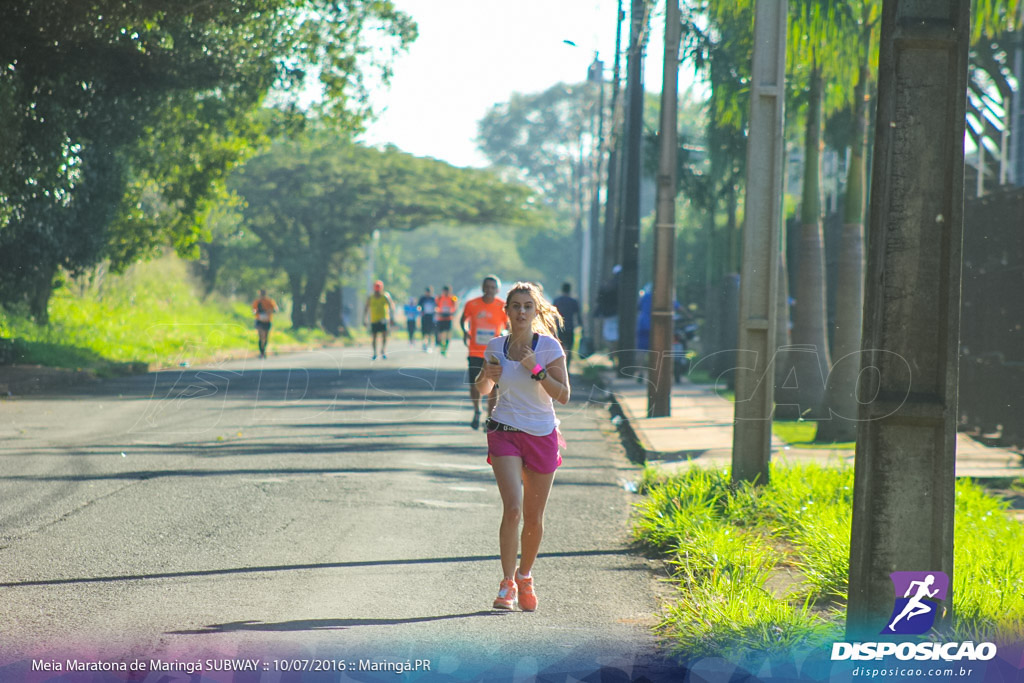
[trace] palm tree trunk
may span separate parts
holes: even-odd
[[[864,295],[865,258],[864,245],[864,215],[866,199],[866,153],[868,142],[868,118],[869,114],[867,89],[870,76],[869,66],[865,63],[861,67],[855,93],[855,118],[856,132],[848,172],[843,225],[837,276],[836,313],[832,353],[835,363],[828,377],[823,412],[823,420],[819,422],[815,440],[821,442],[851,441],[856,439],[858,406],[856,394],[858,378],[861,370],[860,353]],[[870,30],[866,30],[864,40],[870,46]]]
[[[778,257],[778,285],[776,301],[776,356],[773,360],[774,376],[774,390],[777,404],[779,397],[778,393],[788,374],[785,362],[785,351],[791,344],[789,305],[788,270],[784,250],[781,250]],[[784,244],[784,233],[785,227],[783,222],[783,234],[780,241]]]
[[[303,295],[304,309],[304,321],[306,327],[316,327],[316,322],[319,318],[320,300],[321,296],[326,285],[326,268],[313,267],[306,277],[306,283]]]
[[[303,279],[301,271],[287,271],[292,302],[292,328],[299,329],[307,326],[304,307],[303,286]]]
[[[30,314],[37,324],[44,326],[49,325],[49,316],[48,305],[54,289],[54,280],[56,273],[56,266],[50,265],[48,262],[37,267],[31,282],[30,290],[27,295]]]
[[[812,67],[805,138],[805,166],[802,199],[800,245],[794,311],[793,344],[787,351],[786,363],[790,371],[776,393],[779,403],[775,412],[778,419],[813,419],[819,417],[824,396],[825,382],[830,366],[826,328],[823,230],[820,199],[822,126],[822,78],[820,69],[815,63]]]

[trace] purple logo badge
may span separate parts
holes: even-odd
[[[949,577],[943,572],[898,571],[890,574],[895,593],[895,605],[888,624],[880,633],[891,634],[916,635],[923,634],[932,628],[939,607],[938,602],[946,599],[949,585]]]

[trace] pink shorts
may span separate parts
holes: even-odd
[[[491,431],[487,432],[488,452],[487,461],[490,465],[492,457],[515,456],[522,458],[523,466],[533,471],[542,474],[553,473],[563,463],[558,449],[566,445],[557,427],[548,435],[544,436],[536,436],[520,431]]]

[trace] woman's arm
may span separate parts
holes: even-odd
[[[564,355],[552,362],[546,367],[547,373],[547,377],[543,380],[540,383],[548,395],[554,400],[565,406],[569,401],[571,393],[565,359]]]
[[[502,365],[498,362],[492,362],[486,361],[474,382],[475,387],[481,396],[488,396],[499,379],[502,373]]]
[[[567,371],[564,356],[559,356],[556,360],[552,361],[545,367],[546,377],[539,382],[546,393],[554,400],[564,405],[568,403],[570,396],[570,390]],[[538,363],[534,351],[529,351],[520,363],[533,375],[533,369]]]

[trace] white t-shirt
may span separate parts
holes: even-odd
[[[530,372],[518,361],[509,360],[504,354],[504,345],[508,337],[502,336],[491,339],[484,351],[485,362],[496,358],[502,363],[502,374],[498,384],[498,399],[491,417],[496,421],[514,427],[534,436],[547,436],[560,424],[556,416],[552,399],[537,380],[532,379]],[[545,367],[565,354],[558,341],[552,336],[540,334],[535,352],[538,363]]]

